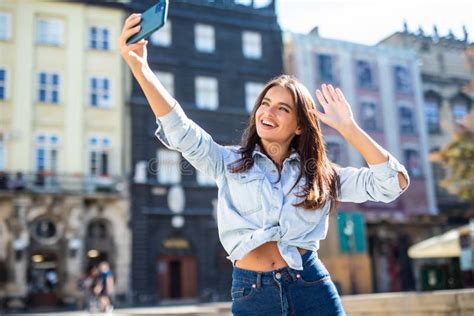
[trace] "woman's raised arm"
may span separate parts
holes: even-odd
[[[146,46],[148,42],[144,39],[134,44],[128,45],[126,43],[127,39],[139,32],[140,28],[139,22],[141,18],[141,14],[132,14],[125,21],[122,32],[118,40],[121,55],[127,63],[143,91],[156,117],[160,117],[170,112],[176,101],[164,87],[155,75],[149,66],[147,60],[147,48]]]
[[[398,162],[398,160],[389,153],[358,126],[354,119],[350,106],[340,89],[336,89],[331,85],[322,84],[322,92],[318,89],[316,93],[317,98],[326,113],[319,112],[317,109],[310,110],[322,121],[326,124],[337,130],[344,138],[348,142],[357,149],[367,162],[370,168],[360,168],[346,167],[339,170],[341,189],[341,195],[339,200],[346,202],[364,202],[368,200],[375,201],[389,202],[394,200],[408,188],[410,181],[406,168]]]
[[[182,153],[183,157],[197,169],[207,174],[216,179],[224,174],[224,156],[228,151],[226,148],[216,143],[209,134],[202,129],[199,125],[187,117],[179,103],[166,90],[155,75],[149,66],[147,60],[147,40],[142,40],[135,44],[127,45],[126,42],[128,38],[139,31],[140,14],[132,14],[125,22],[122,32],[118,40],[121,54],[129,66],[143,91],[155,115],[158,127],[155,134],[160,141],[169,149],[178,151]]]

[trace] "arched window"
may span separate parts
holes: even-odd
[[[107,230],[106,223],[105,223],[101,221],[94,221],[89,224],[87,231],[87,237],[91,239],[103,239],[107,238]]]

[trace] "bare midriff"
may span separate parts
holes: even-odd
[[[261,272],[267,272],[289,266],[281,255],[276,242],[274,241],[270,241],[254,249],[246,255],[243,259],[235,261],[235,266],[239,268],[249,270]],[[307,250],[301,248],[297,248],[302,256]]]

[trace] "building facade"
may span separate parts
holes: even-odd
[[[469,41],[467,30],[463,27],[463,38],[456,38],[451,31],[445,36],[440,35],[435,25],[430,35],[420,28],[416,31],[409,31],[406,23],[402,32],[396,32],[380,42],[378,46],[401,48],[411,48],[417,52],[420,62],[421,81],[423,94],[423,109],[429,149],[432,158],[453,139],[453,135],[466,123],[468,116],[473,116],[473,95],[474,71],[472,59],[473,43]],[[432,234],[439,234],[448,230],[468,223],[470,218],[474,217],[474,211],[467,202],[460,199],[441,185],[442,180],[451,172],[442,167],[442,162],[430,158],[429,162],[434,178],[433,187],[435,192],[439,213],[435,220],[437,224]],[[421,283],[423,290],[461,288],[465,282],[461,281],[460,272],[460,257],[453,258],[417,259],[418,265],[422,275],[434,275],[432,285],[428,284],[426,276]]]
[[[304,84],[314,90],[323,83],[330,83],[341,88],[351,106],[356,121],[374,140],[391,153],[406,167],[411,179],[410,188],[398,199],[388,204],[371,202],[359,204],[342,203],[338,215],[334,217],[327,240],[322,242],[320,254],[344,294],[392,291],[413,289],[415,285],[412,264],[405,252],[409,245],[420,238],[420,231],[425,230],[425,225],[417,218],[438,214],[431,170],[428,160],[428,142],[425,127],[421,78],[416,53],[410,50],[367,46],[320,37],[316,28],[308,34],[284,33],[285,65],[288,72],[301,79]],[[323,124],[327,151],[331,160],[343,166],[367,166],[362,156],[333,129]]]
[[[232,265],[219,241],[215,216],[217,189],[214,182],[198,172],[181,157],[180,153],[167,150],[155,137],[156,123],[151,111],[138,85],[134,82],[131,102],[133,179],[131,180],[133,243],[132,283],[134,302],[138,304],[164,303],[169,300],[209,301],[230,300]],[[165,87],[182,105],[188,116],[213,136],[214,140],[223,145],[238,144],[256,98],[266,82],[283,71],[281,32],[276,20],[274,0],[258,6],[251,1],[223,1],[177,0],[171,2],[166,26],[151,36],[148,46],[149,63]],[[140,12],[152,5],[154,1],[135,1],[133,5],[133,11]]]
[[[435,26],[432,35],[428,35],[421,29],[411,33],[406,25],[404,31],[395,33],[380,42],[379,46],[406,48],[409,47],[416,51],[421,61],[421,73],[423,93],[423,103],[430,153],[435,153],[452,139],[454,133],[472,111],[473,103],[473,96],[469,89],[469,85],[473,78],[473,71],[470,65],[468,51],[474,49],[474,44],[469,42],[467,32],[464,28],[464,38],[458,39],[451,33],[445,36],[440,36]],[[466,217],[463,213],[467,206],[450,193],[439,184],[446,172],[439,163],[431,162],[431,167],[436,180],[434,184],[440,213],[450,213],[452,224],[465,223]]]
[[[126,125],[128,120],[125,104],[127,91],[124,68],[116,43],[124,21],[125,11],[122,4],[90,4],[79,2],[48,1],[3,1],[0,5],[0,141],[0,273],[0,300],[10,307],[47,305],[51,306],[80,304],[82,294],[77,283],[90,266],[104,260],[109,261],[114,272],[118,299],[125,297],[129,288],[130,240],[126,171],[128,166]]]

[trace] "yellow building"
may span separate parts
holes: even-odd
[[[125,105],[129,80],[118,50],[117,41],[126,13],[122,4],[92,5],[80,2],[7,0],[0,3],[0,300],[5,299],[12,305],[20,305],[26,298],[36,305],[73,304],[80,302],[79,279],[89,266],[105,259],[111,263],[116,283],[117,296],[126,296],[129,287],[130,237],[126,178],[128,162],[128,119]]]

